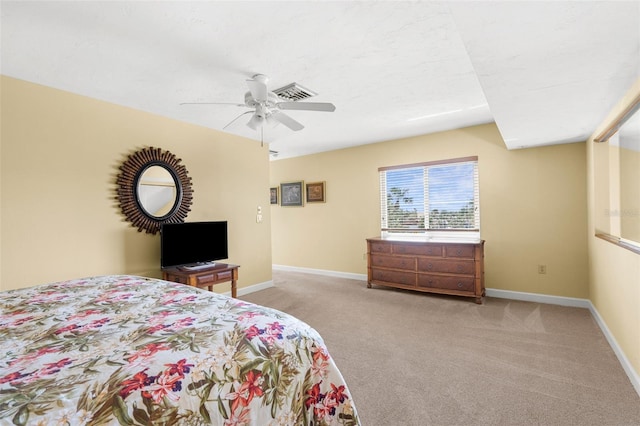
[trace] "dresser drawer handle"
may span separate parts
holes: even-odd
[[[463,283],[462,282],[458,282],[457,284],[458,288],[462,288],[463,287]]]
[[[428,263],[427,265],[427,269],[431,269],[433,268],[433,264],[432,263]]]
[[[457,255],[461,255],[462,253],[462,248],[461,250],[460,248],[456,250]]]
[[[457,268],[458,272],[463,272],[464,268],[463,265],[458,265]]]

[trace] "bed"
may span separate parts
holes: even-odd
[[[177,425],[360,425],[357,413],[347,386],[319,334],[304,322],[282,312],[188,286],[155,279],[124,275],[113,275],[66,281],[0,293],[0,424],[135,425],[160,424]]]

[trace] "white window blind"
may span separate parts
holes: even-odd
[[[381,231],[404,233],[424,233],[428,231],[480,231],[479,206],[479,191],[477,157],[467,157],[441,161],[380,168]]]

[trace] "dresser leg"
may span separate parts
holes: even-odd
[[[482,297],[475,297],[475,302],[476,304],[480,304],[484,303],[482,301]]]
[[[367,282],[367,288],[372,288],[372,286],[370,282]]]

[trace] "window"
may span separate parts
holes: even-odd
[[[457,159],[380,168],[381,226],[383,233],[416,233],[462,231],[479,234],[480,225],[479,216],[479,192],[477,162],[477,156]]]

